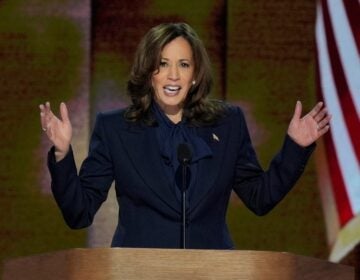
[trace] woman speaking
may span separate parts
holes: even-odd
[[[268,170],[264,171],[259,164],[251,142],[242,109],[222,102],[207,99],[212,87],[211,67],[207,53],[201,41],[191,27],[184,23],[168,23],[153,27],[144,37],[138,46],[127,87],[127,91],[132,103],[126,108],[98,114],[90,142],[89,154],[77,173],[71,146],[72,128],[66,105],[61,102],[59,118],[52,113],[49,102],[40,105],[41,126],[53,145],[48,155],[48,166],[51,174],[53,194],[67,224],[74,229],[89,226],[101,204],[105,201],[111,184],[115,181],[116,195],[120,208],[117,228],[111,246],[122,247],[141,247],[180,248],[184,239],[186,248],[227,249],[234,247],[226,223],[226,215],[230,194],[233,189],[247,207],[258,215],[265,215],[290,191],[304,170],[307,161],[315,146],[314,142],[329,130],[330,116],[321,101],[309,113],[302,117],[302,104],[297,101],[282,147],[272,160]],[[183,175],[184,167],[179,158],[179,147],[186,147],[184,154],[188,154],[185,179]],[[184,181],[186,185],[186,201],[182,201],[184,189]],[[183,212],[184,204],[186,220]]]

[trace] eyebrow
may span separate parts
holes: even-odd
[[[183,59],[179,59],[179,61],[186,61],[191,62],[192,60],[193,59],[181,58]],[[162,57],[161,56],[161,60],[164,60],[169,61],[170,59]]]

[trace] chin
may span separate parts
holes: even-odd
[[[182,106],[181,107],[182,102],[178,101],[180,102],[167,102],[162,101],[158,102],[161,108],[162,107],[174,108],[181,108]]]
[[[180,96],[171,96],[173,97],[166,96],[162,96],[159,98],[157,98],[157,102],[161,107],[164,106],[181,108],[183,103],[184,103],[186,97],[178,95]]]

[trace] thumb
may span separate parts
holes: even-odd
[[[301,101],[298,100],[296,103],[295,110],[294,109],[293,119],[298,120],[301,118],[302,110],[302,105]]]
[[[66,104],[63,102],[61,102],[60,107],[60,112],[61,118],[63,122],[68,123],[70,122],[69,118],[68,111]]]

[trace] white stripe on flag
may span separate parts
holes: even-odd
[[[329,11],[333,29],[342,64],[351,95],[357,112],[358,118],[360,118],[360,57],[357,51],[356,44],[348,19],[344,6],[343,1],[327,1],[328,3]],[[360,21],[360,14],[359,19]]]
[[[340,169],[343,176],[345,185],[353,213],[360,213],[360,167],[355,157],[355,153],[343,118],[343,114],[340,106],[332,73],[329,58],[327,44],[325,36],[324,22],[321,5],[317,9],[316,32],[316,37],[319,61],[319,71],[321,82],[321,86],[326,105],[333,117],[332,119],[330,132],[331,132],[335,148],[339,162]]]

